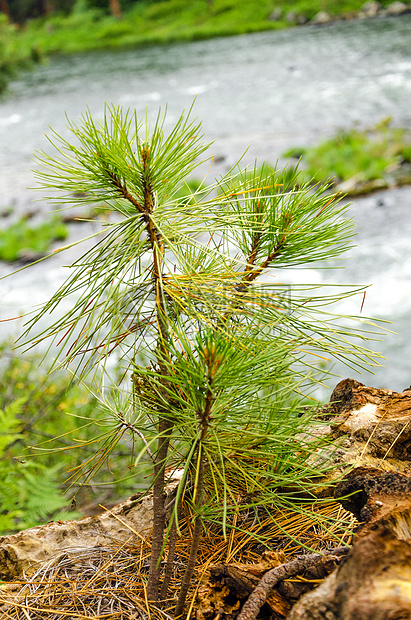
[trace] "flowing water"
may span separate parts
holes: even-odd
[[[331,134],[339,127],[369,127],[388,115],[396,124],[411,128],[411,15],[398,18],[336,23],[324,28],[308,27],[154,48],[56,58],[14,82],[9,97],[0,103],[0,213],[12,206],[15,216],[26,211],[51,209],[29,187],[34,185],[31,169],[33,151],[48,147],[45,135],[50,127],[67,136],[65,113],[75,121],[88,107],[93,115],[102,115],[105,101],[137,109],[140,114],[156,115],[159,106],[168,106],[168,124],[173,124],[183,108],[188,108],[196,95],[195,113],[203,122],[206,139],[215,140],[215,174],[226,171],[251,144],[245,159],[250,162],[256,157],[275,163],[287,147],[311,144]],[[378,369],[374,377],[339,369],[344,376],[353,376],[366,383],[401,391],[411,383],[411,333],[409,316],[411,308],[411,188],[402,188],[355,200],[351,211],[358,225],[357,248],[350,252],[346,269],[325,273],[312,270],[297,273],[305,281],[373,284],[367,293],[363,313],[391,321],[393,333],[375,347],[388,358],[384,368]],[[75,256],[72,251],[67,257],[61,255],[0,282],[0,319],[5,319],[44,301],[67,274],[60,267]],[[2,323],[0,337],[19,328],[19,323]],[[81,225],[72,228],[73,237],[85,233]],[[362,302],[357,301],[347,310],[358,313]],[[10,266],[2,264],[0,275],[11,272]]]

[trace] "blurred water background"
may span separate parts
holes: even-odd
[[[207,140],[214,140],[215,162],[209,175],[216,176],[228,170],[249,146],[246,162],[258,158],[274,165],[288,147],[309,145],[333,134],[338,128],[369,127],[390,115],[395,125],[411,128],[411,14],[402,17],[336,23],[320,28],[314,26],[160,47],[116,52],[91,53],[72,57],[56,57],[13,83],[10,94],[0,102],[0,212],[13,208],[14,217],[28,211],[50,211],[53,207],[41,199],[40,193],[27,188],[34,187],[32,153],[47,146],[45,135],[50,127],[68,137],[65,114],[75,121],[88,108],[94,116],[102,115],[105,101],[137,109],[139,114],[155,117],[159,106],[168,107],[167,123],[171,125],[196,96],[195,115],[202,121]],[[405,187],[381,192],[354,201],[350,210],[357,224],[356,248],[349,252],[345,269],[321,272],[312,269],[295,273],[296,281],[373,284],[366,294],[364,314],[391,321],[393,333],[374,346],[386,356],[385,367],[377,369],[374,376],[337,367],[342,377],[351,376],[367,384],[400,391],[411,385],[411,188]],[[0,319],[7,319],[45,301],[67,275],[67,270],[60,269],[77,255],[71,251],[0,281]],[[0,339],[20,330],[22,321],[0,323]],[[83,224],[71,226],[71,238],[81,237],[86,232]],[[343,309],[358,314],[361,304],[360,297]],[[10,273],[14,268],[4,263],[0,265],[0,276]]]

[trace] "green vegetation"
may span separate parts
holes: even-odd
[[[29,319],[22,344],[30,347],[43,341],[53,342],[61,356],[51,368],[75,367],[75,380],[93,382],[101,407],[110,414],[111,430],[94,436],[94,454],[89,440],[76,472],[89,480],[113,454],[126,431],[133,437],[133,471],[140,477],[150,463],[154,516],[147,598],[152,601],[167,597],[168,583],[161,584],[161,561],[166,538],[169,542],[166,574],[170,574],[182,513],[190,520],[191,548],[175,611],[176,618],[182,613],[204,527],[228,533],[242,513],[271,519],[272,510],[293,507],[308,514],[322,475],[333,468],[333,448],[317,429],[323,423],[315,418],[315,408],[307,405],[307,398],[327,374],[318,365],[333,357],[360,368],[376,363],[377,356],[365,346],[376,327],[366,320],[348,327],[349,318],[332,312],[332,304],[363,290],[339,287],[287,285],[285,267],[324,266],[351,246],[352,225],[336,195],[301,182],[298,172],[259,166],[246,170],[238,166],[210,187],[199,187],[184,198],[179,194],[209,147],[202,140],[201,125],[183,114],[167,136],[164,132],[165,117],[161,110],[155,122],[141,122],[133,112],[107,106],[102,124],[86,113],[79,126],[69,123],[74,143],[53,134],[56,152],[38,155],[40,186],[61,191],[61,202],[82,205],[103,201],[116,217],[95,234],[97,243],[71,266],[69,278],[41,309]],[[164,489],[171,471],[182,472],[175,497],[166,497]],[[69,298],[72,302],[70,309],[50,323],[50,313]],[[109,364],[113,357],[121,372],[108,385]]]
[[[68,232],[67,226],[58,217],[54,217],[36,225],[31,225],[26,217],[22,217],[18,221],[7,228],[0,231],[0,260],[12,262],[20,259],[29,260],[31,256],[38,257],[47,253],[52,242],[66,239]]]
[[[391,119],[387,118],[371,129],[362,131],[358,129],[341,130],[333,137],[315,146],[304,149],[295,148],[285,152],[284,157],[301,157],[306,171],[306,177],[311,179],[315,182],[324,182],[329,180],[335,184],[345,183],[341,187],[347,194],[356,194],[391,186],[411,183],[411,134],[407,129],[391,127]]]
[[[5,15],[0,12],[0,95],[6,88],[9,80],[15,76],[20,70],[30,68],[33,64],[39,60],[39,54],[33,46],[20,35],[17,28],[14,24],[10,24]]]
[[[84,386],[73,383],[71,374],[67,372],[56,373],[51,377],[41,369],[41,357],[33,356],[23,358],[12,353],[9,345],[3,344],[0,349],[1,360],[0,377],[0,505],[0,535],[33,526],[50,519],[59,520],[71,519],[95,509],[98,502],[108,506],[136,492],[136,488],[147,486],[142,477],[140,485],[132,473],[133,457],[125,437],[120,439],[105,467],[94,474],[93,484],[73,485],[71,479],[81,459],[94,451],[87,446],[94,438],[112,432],[113,418],[95,397]],[[70,499],[76,495],[78,511],[68,510]],[[69,498],[63,492],[70,487]]]
[[[297,23],[292,14],[306,21],[312,20],[319,11],[326,11],[332,16],[349,16],[360,10],[364,0],[266,0],[262,2],[255,0],[244,0],[240,2],[233,0],[145,0],[123,2],[124,12],[121,19],[109,14],[109,1],[78,0],[75,4],[56,0],[45,4],[47,16],[37,17],[39,3],[34,3],[32,15],[37,18],[29,20],[17,30],[3,30],[2,35],[7,48],[8,64],[15,61],[16,53],[28,59],[33,55],[33,50],[44,55],[55,53],[69,53],[100,49],[114,49],[193,40],[218,36],[227,36],[286,27]],[[30,3],[25,2],[19,13],[17,0],[10,3],[10,12],[20,19],[22,15],[30,15]],[[277,19],[269,19],[275,9],[281,11]],[[387,6],[390,0],[383,0],[380,5]],[[19,51],[15,51],[17,42]]]

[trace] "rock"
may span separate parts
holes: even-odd
[[[312,23],[318,25],[324,25],[329,23],[332,21],[332,17],[325,11],[321,11],[316,14],[312,20]]]
[[[297,19],[298,15],[293,11],[288,11],[285,17],[285,21],[289,24],[293,24],[297,23]]]
[[[271,14],[269,15],[268,20],[271,21],[280,21],[282,16],[282,11],[281,7],[275,7]]]
[[[308,18],[304,15],[293,11],[289,11],[286,15],[285,17],[285,21],[290,25],[303,25],[308,22]]]
[[[17,577],[23,573],[30,574],[37,568],[39,564],[54,557],[66,549],[77,548],[87,548],[108,545],[114,541],[121,544],[134,536],[147,536],[151,530],[153,513],[151,493],[140,497],[133,497],[98,516],[88,517],[77,521],[53,522],[25,530],[16,534],[0,537],[0,579],[8,580]],[[178,485],[180,472],[177,471],[167,487],[167,493],[171,495]]]
[[[388,188],[390,183],[385,179],[380,179],[364,180],[363,175],[360,173],[347,180],[336,185],[337,191],[347,195],[358,195],[367,194],[379,190]]]
[[[366,2],[361,8],[361,13],[366,17],[376,17],[379,12],[381,8],[381,4],[379,2],[371,0],[371,1]]]
[[[411,185],[411,163],[407,162],[403,162],[395,168],[391,169],[387,174],[387,179],[390,185],[390,186],[394,186]]]
[[[387,6],[385,13],[387,15],[400,15],[409,12],[411,8],[410,6],[404,3],[399,1],[395,1]]]

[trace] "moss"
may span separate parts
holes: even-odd
[[[40,255],[47,253],[53,241],[64,240],[68,234],[68,229],[59,218],[53,217],[38,225],[31,225],[27,219],[25,216],[4,230],[0,231],[0,260],[12,262],[20,259],[25,256]]]

